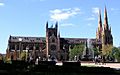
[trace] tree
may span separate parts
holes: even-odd
[[[24,60],[27,58],[25,57],[29,54],[25,51],[22,51],[21,54],[21,59]]]
[[[112,51],[113,46],[108,44],[103,46],[102,47],[102,54],[107,56],[110,55],[110,54]]]
[[[114,47],[111,45],[107,45],[103,47],[103,55],[105,55],[108,59],[108,61],[110,57],[111,58],[114,60],[116,59],[119,63],[120,61],[120,48]]]
[[[100,53],[98,48],[96,47],[97,48],[93,48],[94,54],[94,56],[101,54]]]
[[[115,60],[116,58],[119,63],[120,61],[120,48],[114,47],[112,49],[111,56],[115,58]]]
[[[84,49],[84,44],[74,44],[76,45],[71,45],[72,47],[70,49],[70,55],[69,55],[72,60],[75,56],[81,56]]]

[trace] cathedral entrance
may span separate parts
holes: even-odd
[[[55,55],[53,55],[49,58],[53,61],[56,61],[57,59]]]
[[[57,47],[55,43],[52,43],[50,46],[49,56],[49,60],[52,61],[56,61],[57,59]]]
[[[54,53],[50,53],[52,54],[48,55],[48,61],[57,61],[57,55]]]

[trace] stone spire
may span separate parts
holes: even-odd
[[[58,22],[56,22],[55,26],[56,32],[57,33],[58,30]],[[58,35],[56,34],[56,36]]]
[[[60,30],[58,33],[58,37],[60,38]]]
[[[58,26],[58,22],[56,22],[55,27],[57,30]]]
[[[97,41],[100,40],[101,40],[102,36],[102,30],[103,32],[102,23],[101,14],[101,10],[99,8],[98,19],[98,31],[97,29],[96,35]]]
[[[101,14],[101,10],[99,9],[98,21],[98,31],[102,32],[102,23]]]
[[[46,23],[46,30],[48,27],[48,20]]]
[[[109,31],[111,32],[111,27],[110,25]]]
[[[105,5],[104,14],[104,28],[108,30],[109,26],[108,27],[108,23],[107,10]]]

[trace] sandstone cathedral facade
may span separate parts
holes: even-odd
[[[98,43],[99,50],[103,51],[101,50],[102,48],[103,47],[106,45],[113,45],[113,37],[111,33],[111,27],[109,27],[107,14],[107,10],[105,6],[104,13],[104,25],[103,23],[102,25],[101,12],[99,9],[98,23],[98,28],[96,32],[96,43]],[[103,27],[101,26],[103,25]]]
[[[65,60],[69,60],[69,55],[70,51],[69,50],[71,47],[71,45],[76,44],[81,44],[79,43],[85,44],[88,38],[61,38],[60,36],[60,32],[58,32],[58,22],[56,22],[55,27],[49,27],[48,22],[46,24],[46,37],[30,37],[16,36],[12,36],[10,35],[8,42],[8,46],[6,52],[6,57],[11,59],[12,60],[18,60],[22,58],[20,57],[25,55],[24,54],[23,52],[26,52],[27,54],[27,56],[23,59],[26,59],[32,57],[34,60],[37,57],[41,57],[41,60],[43,60],[47,58],[51,59],[55,59],[61,61]],[[113,45],[113,38],[111,32],[111,27],[109,27],[108,22],[107,11],[105,6],[104,15],[104,24],[102,24],[101,13],[99,10],[98,24],[98,28],[96,32],[96,38],[90,39],[90,41],[94,48],[95,47],[99,47],[99,50],[102,50],[102,46],[109,44]],[[101,26],[103,25],[104,27]]]

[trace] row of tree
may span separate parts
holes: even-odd
[[[116,62],[120,62],[120,48],[119,47],[115,47],[111,45],[104,45],[106,46],[102,46],[102,51],[101,53],[98,47],[94,48],[91,49],[94,51],[94,56],[101,55],[105,56],[108,60],[109,61],[113,60],[111,61]],[[70,50],[69,48],[70,51],[69,56],[71,60],[75,60],[74,59],[75,56],[79,57],[77,56],[82,56],[84,48],[85,48],[85,44],[74,44],[76,45],[72,44],[74,45],[70,45]]]
[[[75,55],[76,57],[81,56],[82,56],[83,53],[82,53],[84,49],[84,44],[72,44],[71,46],[70,44],[70,48],[69,51],[70,49],[69,58],[72,60],[74,60]]]

